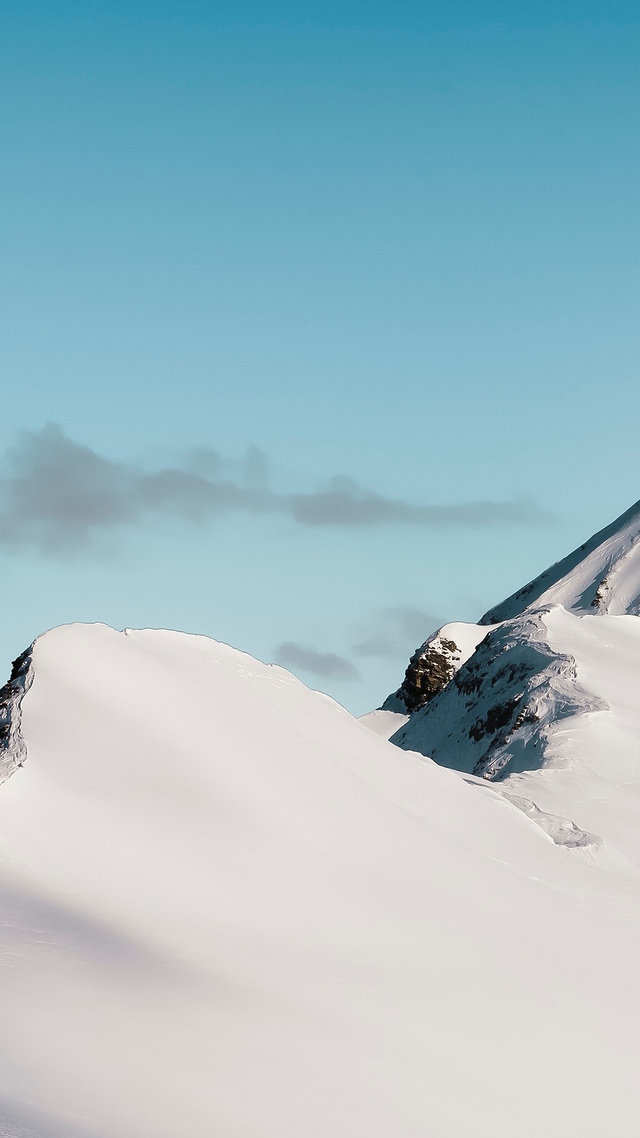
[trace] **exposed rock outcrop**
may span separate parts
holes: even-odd
[[[32,645],[13,661],[10,678],[0,690],[0,783],[5,781],[24,760],[26,756],[26,750],[20,729],[21,713],[21,703],[24,695],[31,685],[33,676],[32,661]]]
[[[438,633],[422,644],[410,659],[403,681],[395,696],[410,714],[422,707],[437,695],[450,682],[456,671],[460,661],[461,652],[458,646],[453,640],[443,637]]]

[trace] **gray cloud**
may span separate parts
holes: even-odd
[[[308,493],[274,491],[269,485],[269,458],[257,448],[251,448],[243,461],[229,462],[208,447],[190,451],[180,463],[152,470],[114,461],[70,439],[57,424],[49,424],[38,432],[22,432],[17,445],[7,450],[0,465],[0,546],[19,548],[30,544],[48,553],[69,554],[89,544],[95,534],[118,526],[139,524],[156,515],[174,516],[200,525],[226,512],[284,515],[303,526],[359,528],[398,524],[435,528],[452,527],[486,527],[541,523],[549,517],[530,503],[482,501],[445,506],[415,504],[366,491],[348,478],[333,479],[327,488]]]
[[[352,680],[360,678],[357,670],[349,660],[337,654],[320,652],[313,648],[297,644],[293,642],[285,642],[278,647],[275,654],[278,662],[283,666],[294,670],[299,669],[319,677]]]
[[[440,619],[417,607],[409,606],[393,606],[382,609],[378,612],[361,639],[351,645],[351,650],[356,654],[363,657],[389,659],[398,659],[414,649],[419,644],[433,631],[443,623]]]
[[[381,635],[374,635],[355,643],[351,647],[353,652],[363,657],[389,659],[393,659],[397,657],[398,653],[398,644],[388,637]]]
[[[125,466],[99,456],[95,452],[68,439],[58,426],[49,425],[39,432],[24,432],[18,445],[7,450],[0,476],[0,542],[6,546],[19,546],[32,543],[43,549],[72,548],[83,544],[89,531],[135,521],[136,510],[131,473]]]
[[[449,505],[418,505],[398,499],[393,499],[363,490],[351,478],[341,477],[332,480],[328,489],[309,494],[291,494],[291,508],[294,518],[302,524],[319,526],[328,525],[351,527],[377,526],[392,523],[409,524],[437,528],[446,528],[458,526],[480,528],[504,525],[538,523],[549,520],[549,516],[532,504],[524,501],[501,502],[481,501]]]
[[[422,641],[434,630],[443,623],[442,619],[420,608],[413,606],[402,605],[388,607],[382,610],[382,616],[395,624],[400,635],[413,639],[417,636]]]

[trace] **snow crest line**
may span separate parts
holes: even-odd
[[[34,644],[33,643],[13,661],[10,678],[0,690],[0,784],[6,781],[18,767],[22,766],[27,756],[26,746],[21,733],[21,706],[23,698],[33,682],[34,672],[32,656]]]

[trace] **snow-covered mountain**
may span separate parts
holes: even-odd
[[[634,575],[637,509],[485,618],[480,625],[448,625],[415,655],[404,685],[385,708],[360,721],[286,672],[204,637],[73,624],[45,634],[17,662],[0,699],[0,1130],[4,1138],[415,1138],[635,1137],[639,1132],[640,906],[640,622],[635,615],[640,586]]]
[[[532,606],[541,607],[557,604],[572,612],[617,615],[640,615],[640,502],[637,502],[614,522],[488,613],[481,619],[480,624],[493,624],[516,616]]]
[[[478,625],[447,625],[427,640],[412,657],[401,688],[382,705],[389,714],[386,734],[400,747],[425,754],[445,766],[485,780],[499,782],[501,792],[560,815],[569,812],[579,828],[591,831],[620,851],[619,817],[629,814],[640,787],[640,620],[640,504],[635,505],[612,524],[483,617]],[[623,842],[626,857],[639,861],[640,814]],[[602,799],[620,808],[610,829]]]

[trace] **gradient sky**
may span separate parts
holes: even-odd
[[[359,713],[376,704],[399,683],[410,651],[443,620],[472,619],[608,522],[637,498],[639,322],[640,10],[636,2],[412,2],[77,2],[5,0],[0,18],[2,77],[0,224],[3,455],[0,459],[0,562],[4,596],[0,657],[8,661],[45,627],[77,619],[127,626],[165,626],[206,633],[270,660],[279,660]]]

